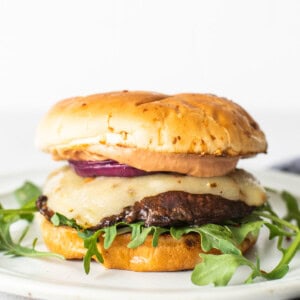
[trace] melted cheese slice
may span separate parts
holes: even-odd
[[[69,218],[74,218],[78,224],[86,228],[87,227],[95,226],[103,218],[120,213],[124,207],[132,205],[137,201],[139,201],[148,196],[152,196],[169,191],[182,191],[193,194],[209,194],[218,195],[229,200],[236,201],[240,200],[251,206],[260,206],[266,201],[266,195],[264,190],[254,178],[252,175],[242,170],[236,170],[225,176],[219,177],[203,178],[173,174],[156,174],[130,178],[108,177],[85,178],[78,176],[68,165],[53,172],[48,178],[44,188],[44,193],[48,198],[48,205],[54,212],[58,212]]]

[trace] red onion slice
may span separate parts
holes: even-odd
[[[70,160],[69,163],[70,165],[76,173],[78,175],[82,177],[94,177],[98,176],[117,177],[129,177],[142,176],[150,173],[124,164],[121,164],[117,162],[112,160],[94,161],[78,161]]]

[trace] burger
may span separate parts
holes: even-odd
[[[42,120],[38,128],[36,142],[40,149],[51,154],[54,159],[66,161],[65,165],[54,171],[47,177],[42,194],[36,203],[41,215],[41,230],[45,244],[52,251],[70,259],[81,259],[94,258],[109,268],[139,271],[173,271],[193,269],[201,260],[200,253],[222,253],[217,242],[206,243],[209,239],[216,240],[216,236],[227,236],[241,253],[246,251],[256,242],[258,231],[248,232],[241,240],[233,241],[228,225],[238,226],[266,201],[266,192],[249,172],[236,168],[239,159],[251,157],[266,152],[267,144],[264,134],[251,116],[241,107],[232,101],[209,94],[187,94],[166,95],[158,93],[139,91],[120,91],[66,99],[54,105]],[[214,237],[211,231],[221,230]]]

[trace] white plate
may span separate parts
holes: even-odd
[[[0,291],[36,298],[53,299],[145,299],[223,299],[278,299],[295,298],[300,296],[300,254],[299,252],[291,264],[289,273],[282,280],[268,281],[262,281],[247,285],[240,283],[248,272],[248,268],[241,268],[229,286],[216,288],[211,286],[200,287],[192,284],[190,280],[191,272],[155,273],[141,273],[113,270],[107,270],[94,262],[91,267],[91,274],[85,275],[81,261],[63,261],[52,259],[11,258],[0,254]],[[265,186],[288,190],[299,195],[300,177],[276,172],[255,173]],[[12,174],[0,177],[0,201],[7,203],[13,199],[8,191],[20,185],[25,177],[38,183],[43,182],[46,172],[27,172],[29,173],[16,175]],[[257,253],[261,258],[263,268],[269,271],[280,257],[273,242],[268,241],[266,232],[262,232],[257,245],[248,255],[254,257]],[[35,223],[26,241],[30,242],[32,238],[39,235],[38,225]],[[271,198],[272,203],[281,211],[282,207],[277,207],[276,198]],[[44,249],[41,240],[37,247]],[[14,231],[18,231],[17,226]]]

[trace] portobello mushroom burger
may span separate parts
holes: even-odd
[[[51,154],[55,160],[65,160],[66,164],[50,174],[45,183],[42,196],[36,201],[41,217],[41,229],[44,241],[49,249],[69,259],[82,259],[88,255],[103,263],[104,267],[137,271],[173,271],[193,269],[201,260],[200,253],[222,253],[214,244],[215,236],[226,235],[242,253],[249,249],[256,241],[259,232],[247,232],[242,241],[235,241],[227,225],[237,226],[266,201],[266,194],[263,188],[251,174],[236,167],[239,159],[266,152],[267,144],[265,136],[256,122],[242,107],[232,101],[209,94],[194,94],[190,93],[171,95],[140,91],[120,91],[66,99],[54,105],[41,121],[37,131],[36,144],[42,150]]]

